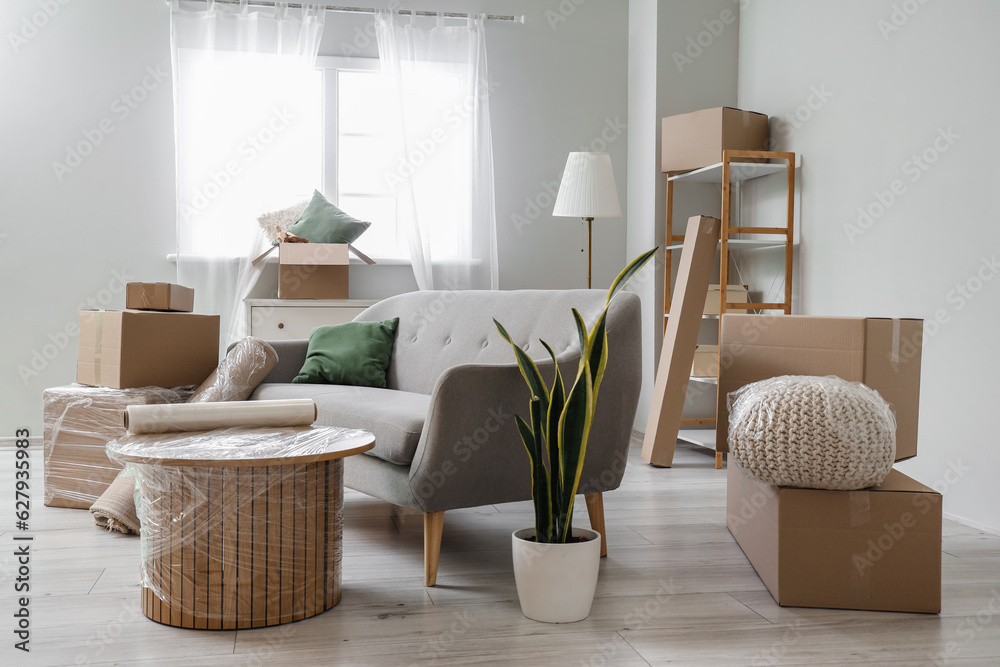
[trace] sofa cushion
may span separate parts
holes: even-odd
[[[312,398],[318,407],[318,425],[357,428],[374,433],[376,444],[366,454],[397,465],[410,465],[415,454],[431,399],[428,395],[395,390],[339,385],[281,384],[263,384],[251,395],[251,400],[269,400],[299,398]]]

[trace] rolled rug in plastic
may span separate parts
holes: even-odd
[[[191,431],[205,431],[237,427],[272,427],[305,426],[312,424],[317,416],[317,408],[313,399],[287,399],[283,400],[238,401],[157,405],[142,405],[128,406],[124,413],[124,425],[127,432],[131,435]]]

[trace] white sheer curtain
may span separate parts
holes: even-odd
[[[178,282],[194,288],[197,312],[220,314],[223,346],[245,335],[245,318],[242,300],[259,275],[262,263],[255,267],[249,262],[267,247],[256,218],[263,213],[284,208],[308,198],[321,181],[320,100],[321,81],[315,66],[325,13],[321,6],[307,4],[300,10],[289,10],[287,2],[277,2],[274,8],[251,10],[245,0],[239,5],[216,4],[214,0],[187,2],[171,1],[171,35],[175,112]]]
[[[399,228],[406,233],[415,279],[420,289],[498,289],[498,276],[493,165],[484,23],[485,16],[471,17],[461,25],[446,25],[441,15],[432,29],[422,29],[412,16],[402,19],[395,11],[376,11],[376,33],[382,70],[390,77],[395,94],[393,139],[399,155],[395,170],[385,175],[397,198]]]

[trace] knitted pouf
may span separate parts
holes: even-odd
[[[891,470],[895,456],[895,419],[887,402],[875,391],[860,383],[846,381],[837,377],[781,376],[747,385],[729,395],[730,414],[729,445],[730,454],[744,471],[761,481],[781,486],[838,490],[856,490],[878,485]]]

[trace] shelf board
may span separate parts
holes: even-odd
[[[785,248],[785,243],[772,240],[754,239],[729,239],[729,246],[745,246],[761,248],[770,247],[781,248]],[[679,250],[683,248],[683,244],[674,244],[665,247],[665,250]]]
[[[690,376],[690,381],[699,382],[709,384],[718,385],[718,378],[716,377],[694,376]]]
[[[715,450],[716,432],[715,428],[710,428],[706,429],[681,429],[678,433],[678,440],[710,449]]]
[[[740,182],[780,173],[787,172],[787,164],[783,161],[774,163],[730,162],[730,182]],[[720,162],[710,166],[680,174],[669,176],[668,180],[674,182],[711,183],[721,184],[723,175],[723,163]],[[795,167],[800,166],[800,158],[797,154]]]

